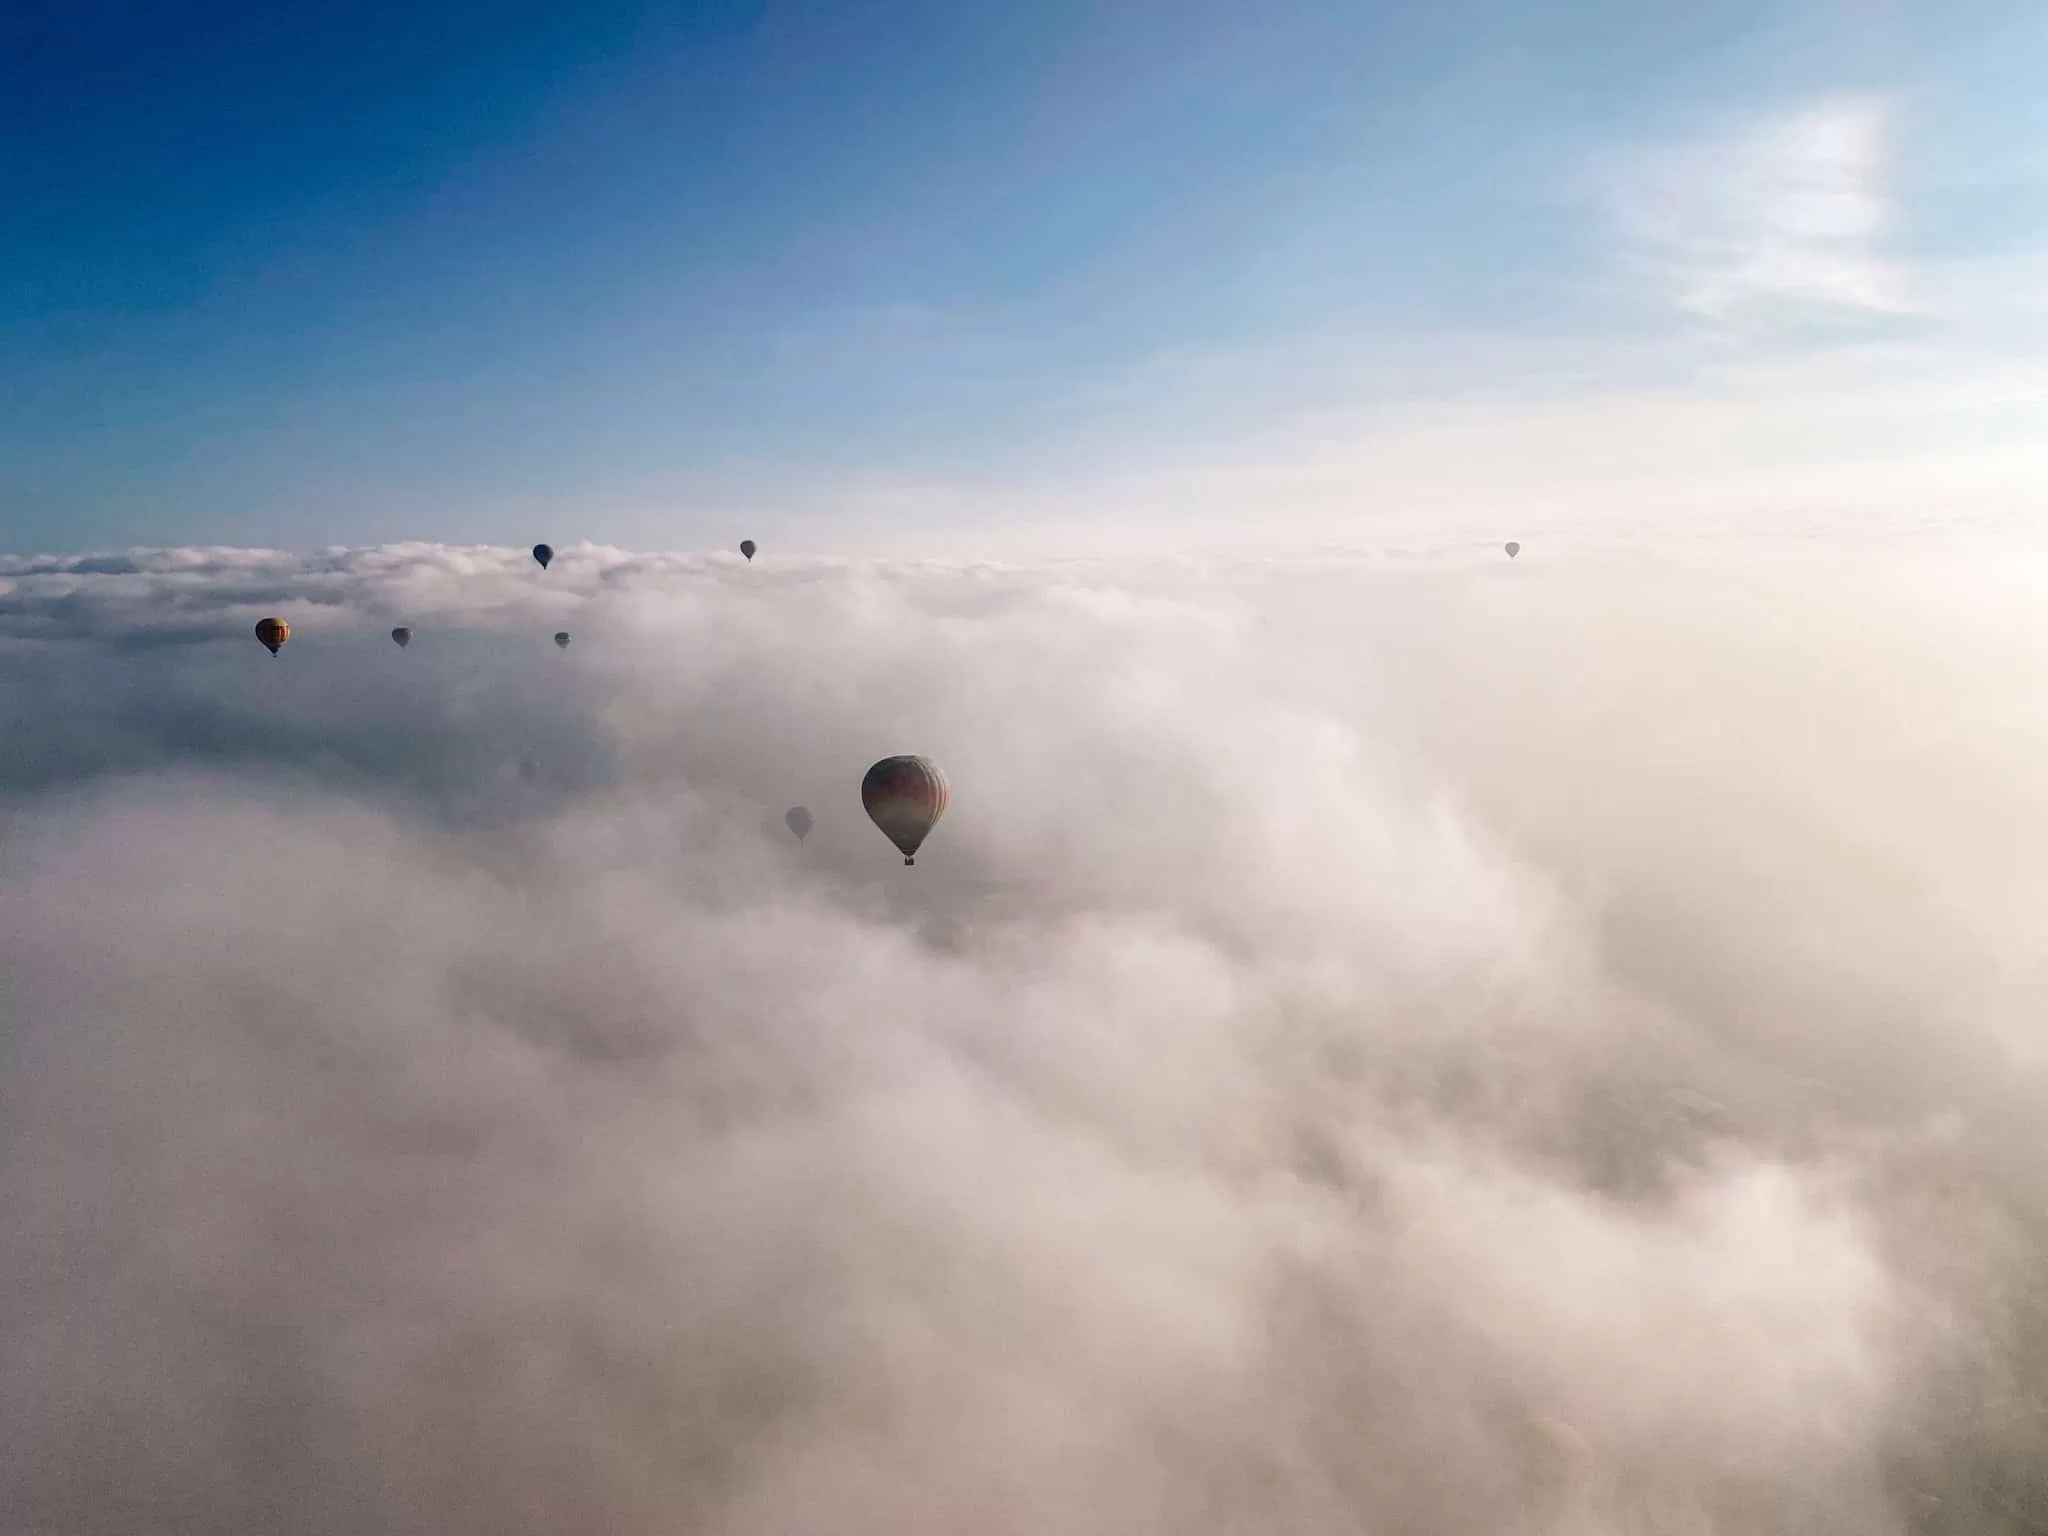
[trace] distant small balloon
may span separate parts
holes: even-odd
[[[868,769],[861,786],[862,803],[871,820],[903,853],[905,866],[914,865],[915,853],[943,815],[949,801],[949,787],[943,772],[927,757],[906,754],[881,760]]]
[[[545,571],[553,558],[554,552],[549,544],[541,543],[533,547],[532,552],[533,557]]]
[[[278,617],[266,617],[253,626],[256,636],[268,649],[275,658],[282,647],[291,637],[291,628],[287,622]]]
[[[757,546],[750,538],[742,541],[739,547],[744,557],[749,561],[753,559]]]
[[[554,641],[559,648],[567,649],[572,638],[568,632],[557,632],[554,636]]]
[[[1521,547],[1519,543],[1511,541],[1505,545],[1505,550],[1510,559],[1518,555]]]
[[[814,824],[812,815],[805,806],[797,806],[790,809],[785,816],[785,823],[800,842],[804,841]]]
[[[401,649],[408,646],[412,637],[411,628],[402,626],[392,629],[391,637]]]
[[[929,920],[919,927],[919,937],[927,944],[942,951],[959,952],[969,946],[977,936],[973,925],[955,914],[943,914]]]

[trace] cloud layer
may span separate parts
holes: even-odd
[[[1271,562],[949,567],[644,556],[569,544],[545,576],[519,551],[412,546],[301,557],[238,550],[10,562],[0,573],[0,1114],[0,1529],[28,1532],[768,1533],[2026,1531],[2048,1495],[2041,945],[2035,916],[2048,907],[2048,566],[2037,549],[1908,539],[1715,554],[1566,550]],[[891,751],[930,752],[952,775],[954,806],[912,871],[859,815],[860,771]],[[248,632],[269,611],[296,629],[275,663]],[[819,822],[802,847],[780,825],[794,802]]]

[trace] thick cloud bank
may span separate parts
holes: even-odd
[[[2048,644],[2041,551],[1928,541],[1723,549],[1706,559],[1549,548],[1224,566],[917,567],[638,556],[568,544],[547,574],[518,551],[411,546],[301,558],[223,549],[0,564],[0,1528],[10,1533],[860,1536],[1140,1533],[2023,1533],[2048,1527]],[[928,752],[950,771],[954,806],[911,871],[859,813],[860,773],[891,752]],[[296,631],[274,662],[249,633],[271,611]],[[818,819],[801,847],[780,821],[799,802]]]

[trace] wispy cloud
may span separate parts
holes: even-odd
[[[1905,273],[1885,249],[1896,215],[1891,191],[1893,110],[1881,96],[1836,96],[1687,141],[1650,147],[1607,165],[1602,179],[1615,221],[1629,245],[1629,258],[1683,309],[1730,326],[1763,318],[1896,314],[1911,309]]]

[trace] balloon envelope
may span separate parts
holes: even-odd
[[[412,637],[411,628],[402,626],[392,629],[391,637],[401,649],[407,647]]]
[[[570,645],[571,637],[568,632],[557,632],[553,638],[558,647],[566,649]]]
[[[1518,542],[1510,542],[1505,545],[1506,552],[1510,558],[1517,556],[1521,547]]]
[[[786,824],[801,843],[814,825],[813,817],[806,807],[796,805],[787,812],[784,819]]]
[[[754,541],[750,539],[742,540],[739,547],[744,557],[750,561],[753,557],[757,547]]]
[[[975,931],[972,925],[955,914],[945,914],[930,919],[919,927],[919,936],[927,944],[942,951],[957,952],[967,947],[975,939]]]
[[[291,630],[288,622],[276,617],[266,617],[253,626],[256,636],[269,650],[273,656],[277,655],[281,647],[290,638]]]
[[[533,557],[544,569],[548,567],[553,557],[553,551],[550,545],[543,543],[533,547],[532,553]]]
[[[871,820],[903,852],[905,865],[913,865],[916,851],[943,815],[949,801],[949,786],[941,769],[927,757],[906,754],[881,760],[868,769],[861,786],[862,803]]]

